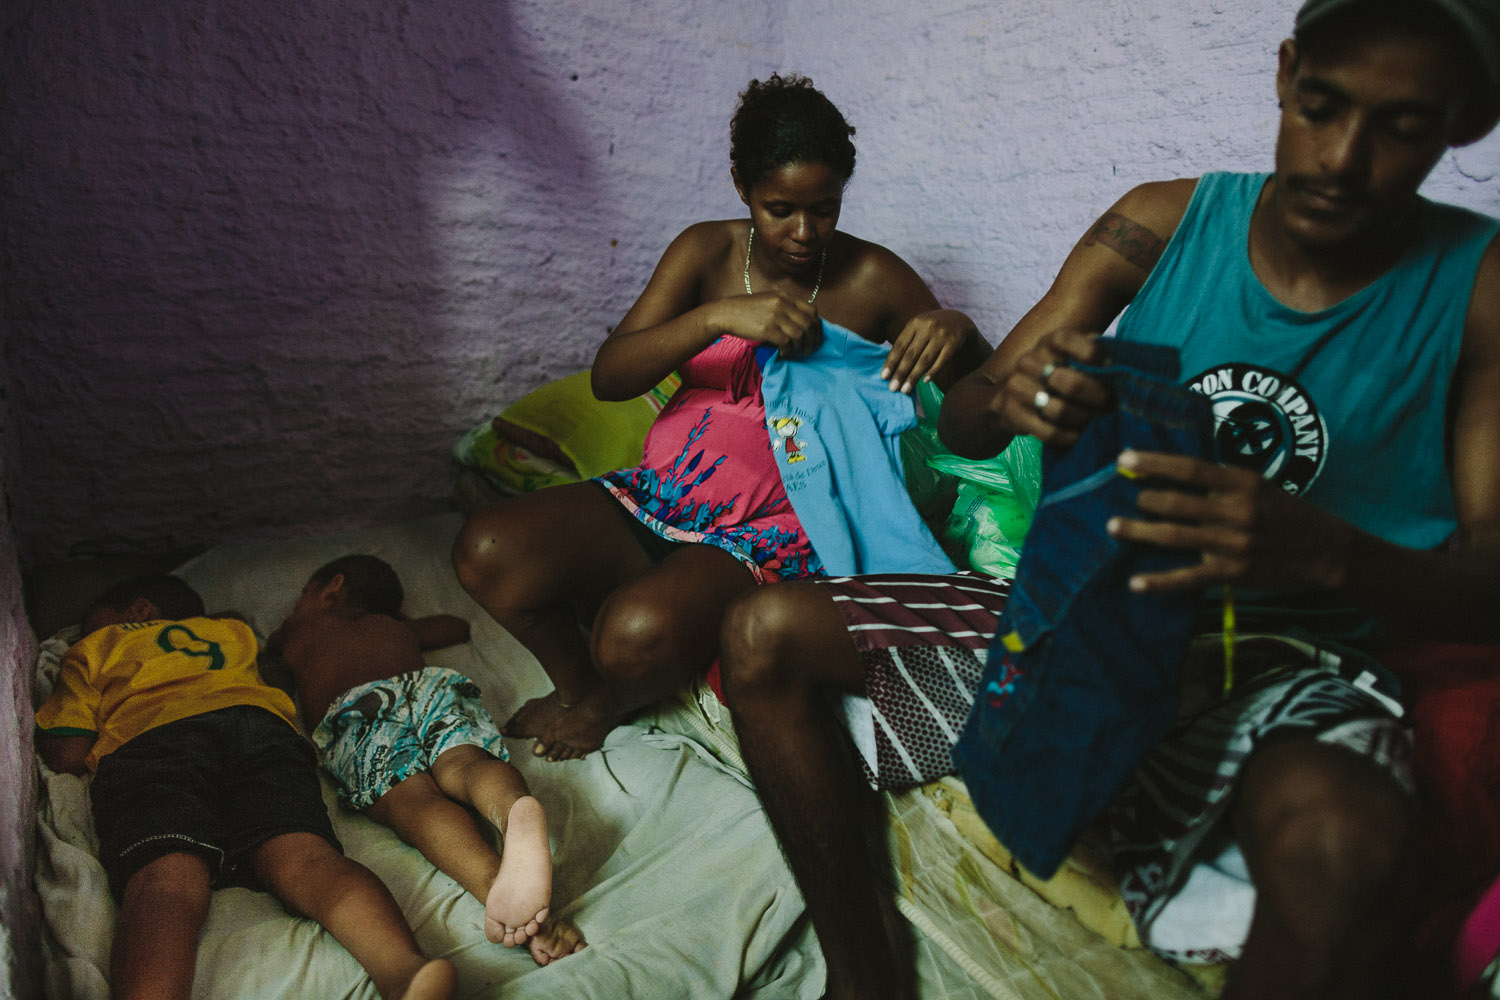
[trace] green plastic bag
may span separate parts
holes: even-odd
[[[922,381],[917,384],[913,397],[917,410],[917,425],[902,434],[899,443],[906,488],[914,506],[936,536],[953,506],[956,494],[957,478],[931,465],[931,460],[941,456],[955,457],[943,446],[937,435],[937,421],[944,394],[933,383]]]
[[[930,457],[927,463],[940,473],[957,479],[957,498],[939,537],[946,550],[957,560],[962,555],[970,568],[1004,579],[1013,579],[1024,540],[1032,522],[1041,493],[1041,441],[1031,436],[1017,436],[999,456],[984,460],[965,459],[948,452]]]

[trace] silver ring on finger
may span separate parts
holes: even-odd
[[[1058,366],[1052,362],[1047,362],[1040,371],[1039,376],[1039,381],[1044,387],[1049,385],[1050,376],[1056,371]]]
[[[1037,392],[1032,401],[1034,409],[1041,413],[1051,400],[1051,396],[1044,388]]]

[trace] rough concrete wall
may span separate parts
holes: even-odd
[[[669,238],[689,221],[740,213],[727,177],[727,120],[743,82],[777,68],[808,72],[857,124],[860,161],[842,224],[910,258],[947,303],[969,310],[994,342],[1038,296],[1077,236],[1117,196],[1138,180],[1270,164],[1275,50],[1296,5],[1180,0],[1051,0],[701,4],[680,0],[608,0],[347,4],[20,0],[5,6],[7,85],[0,94],[4,288],[13,319],[22,441],[16,523],[28,558],[245,540],[382,520],[438,504],[448,490],[447,448],[460,432],[543,380],[581,367],[641,287]],[[1428,187],[1433,194],[1500,213],[1500,139],[1447,158]]]

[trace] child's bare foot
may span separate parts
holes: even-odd
[[[532,956],[538,965],[545,966],[551,962],[575,953],[587,946],[580,930],[570,922],[557,917],[544,922],[536,934],[531,937],[529,947]]]
[[[447,959],[438,958],[429,961],[417,971],[404,992],[400,994],[398,1000],[451,1000],[457,994],[457,979],[455,969]]]
[[[539,801],[530,795],[517,799],[510,809],[504,834],[500,868],[485,900],[485,931],[489,940],[510,947],[523,944],[540,929],[547,916],[550,899],[552,870],[545,815]]]
[[[608,734],[625,719],[625,714],[617,711],[602,694],[591,694],[580,703],[559,715],[544,733],[536,739],[533,749],[534,756],[543,756],[552,761],[579,759],[600,748]]]
[[[565,712],[572,707],[564,704],[556,690],[543,697],[531,699],[524,703],[500,728],[502,735],[509,737],[540,737]]]

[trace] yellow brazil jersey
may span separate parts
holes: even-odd
[[[240,620],[197,617],[174,621],[115,624],[94,631],[69,648],[62,661],[56,688],[36,716],[38,728],[52,735],[91,735],[95,741],[85,762],[92,772],[99,760],[142,732],[180,719],[229,707],[246,705],[266,708],[295,727],[295,709],[287,694],[264,683],[256,666],[257,641],[250,627]]]

